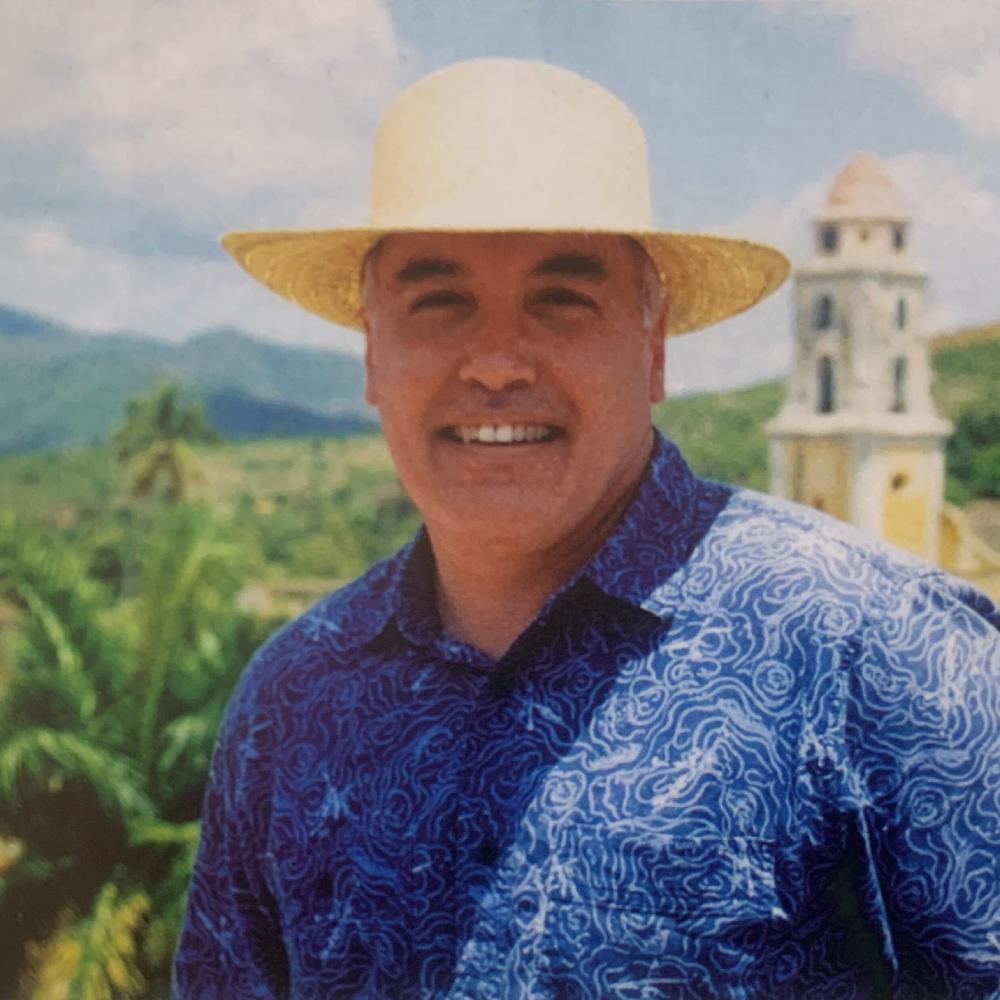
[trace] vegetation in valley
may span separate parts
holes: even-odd
[[[1000,380],[1000,325],[973,329],[939,341],[933,354],[935,399],[940,412],[954,422],[954,433],[948,442],[946,454],[947,468],[946,497],[953,502],[962,504],[974,499],[1000,498],[1000,401],[995,390]]]

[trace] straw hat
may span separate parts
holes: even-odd
[[[505,59],[478,59],[455,64],[426,76],[398,95],[383,117],[376,136],[371,181],[369,224],[365,227],[294,231],[234,232],[223,237],[222,245],[248,272],[278,294],[342,326],[360,329],[361,269],[365,254],[387,232],[554,231],[626,233],[641,242],[658,269],[670,304],[670,335],[704,327],[750,307],[778,287],[788,274],[788,260],[772,247],[739,240],[659,231],[652,224],[645,140],[638,121],[623,103],[603,88],[572,72],[540,62]]]

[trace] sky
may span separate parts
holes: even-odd
[[[37,0],[0,6],[0,89],[0,302],[95,332],[136,332],[177,341],[209,327],[234,326],[269,340],[359,352],[362,339],[287,304],[251,280],[218,247],[218,235],[231,229],[332,227],[364,223],[371,144],[381,111],[394,93],[433,69],[467,57],[504,56],[540,59],[578,71],[618,94],[637,114],[648,140],[655,223],[665,229],[743,236],[775,244],[799,264],[809,256],[810,220],[820,211],[836,170],[860,150],[875,153],[897,184],[913,220],[913,253],[932,276],[928,333],[1000,319],[1000,78],[1000,0],[688,0],[213,0]],[[792,351],[788,286],[756,310],[668,345],[668,386],[673,393],[742,385],[785,372]]]

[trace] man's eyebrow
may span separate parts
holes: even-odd
[[[607,270],[603,262],[599,257],[587,254],[567,252],[553,255],[540,262],[531,272],[532,277],[559,275],[602,279],[607,276]]]
[[[421,257],[409,260],[396,274],[396,280],[401,283],[411,283],[418,282],[431,277],[456,276],[464,274],[466,270],[455,261],[447,258],[439,258]]]

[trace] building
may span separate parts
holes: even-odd
[[[944,502],[944,446],[952,426],[936,412],[930,389],[931,371],[924,320],[928,276],[910,256],[910,221],[894,183],[874,157],[863,153],[851,159],[837,174],[821,214],[814,221],[814,255],[794,274],[794,360],[782,409],[766,427],[770,438],[771,490],[774,494],[818,508],[978,583],[991,592],[1000,582],[1000,557],[973,536],[960,511]]]

